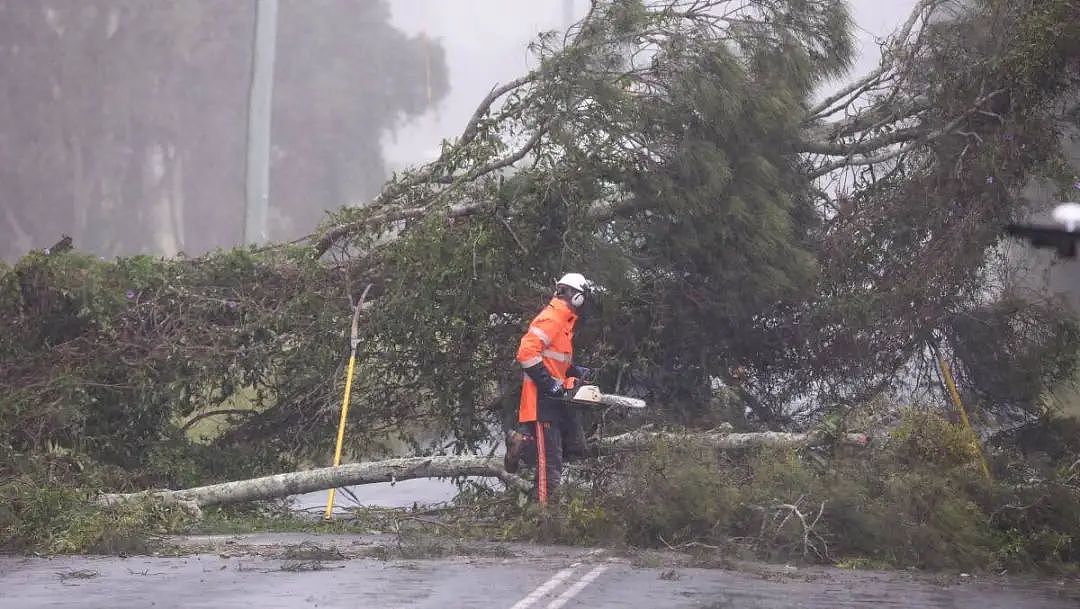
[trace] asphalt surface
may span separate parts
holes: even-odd
[[[458,494],[459,488],[452,480],[429,479],[423,478],[391,483],[380,483],[345,487],[350,493],[339,491],[335,493],[335,511],[340,513],[357,505],[394,508],[398,507],[407,508],[415,504],[424,505],[432,505],[451,501]],[[328,491],[324,490],[305,494],[290,496],[293,509],[307,512],[324,510],[327,502]]]
[[[1074,580],[925,576],[897,573],[775,566],[738,570],[645,566],[604,552],[562,547],[480,545],[461,555],[435,559],[385,560],[370,557],[307,562],[283,559],[280,550],[304,542],[340,549],[342,556],[358,556],[385,541],[367,536],[320,536],[290,534],[223,538],[189,538],[180,541],[199,548],[201,553],[179,557],[66,557],[52,558],[0,557],[0,607],[26,609],[79,608],[138,609],[147,608],[373,608],[444,609],[623,608],[782,608],[837,609],[851,607],[969,608],[978,609],[1075,609],[1080,606],[1080,582]]]

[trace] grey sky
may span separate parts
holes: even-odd
[[[391,0],[394,24],[409,34],[423,33],[441,42],[446,51],[451,91],[437,109],[413,121],[385,142],[385,153],[390,168],[396,168],[421,161],[435,154],[441,140],[457,135],[481,98],[495,85],[520,75],[528,69],[531,58],[526,47],[539,31],[564,28],[564,10],[569,3],[576,19],[584,14],[589,0]],[[868,71],[879,60],[877,39],[891,32],[908,16],[916,0],[850,0],[860,48],[859,59],[852,76]]]

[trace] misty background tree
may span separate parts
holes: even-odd
[[[0,2],[0,76],[6,84],[0,119],[0,178],[4,206],[0,216],[0,258],[12,261],[30,249],[47,247],[66,232],[80,249],[106,256],[142,253],[200,255],[213,248],[234,246],[242,241],[245,151],[255,6],[253,2],[91,0],[76,2]],[[283,0],[280,4],[273,108],[270,237],[282,241],[302,236],[331,209],[372,196],[385,178],[381,139],[438,102],[447,92],[446,66],[440,45],[421,36],[408,36],[391,26],[388,3],[378,0]]]

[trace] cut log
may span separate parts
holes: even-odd
[[[468,476],[495,477],[514,488],[529,489],[532,485],[518,477],[507,473],[503,468],[501,459],[471,456],[435,456],[395,459],[364,463],[357,463],[275,475],[179,490],[156,490],[124,494],[104,494],[99,499],[99,504],[110,505],[152,497],[165,502],[202,507],[276,498],[328,489],[354,485],[389,482],[418,478],[442,478]]]
[[[632,450],[642,450],[661,442],[674,444],[699,446],[721,450],[736,450],[761,447],[788,448],[798,448],[828,444],[831,437],[821,433],[763,432],[740,433],[716,432],[681,433],[677,432],[654,432],[638,430],[624,434],[603,438],[600,443],[601,449]],[[847,433],[836,439],[840,444],[865,448],[869,443],[869,438],[864,434]]]

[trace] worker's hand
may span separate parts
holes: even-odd
[[[548,397],[557,398],[562,398],[566,393],[562,383],[556,379],[552,379],[552,382],[550,386],[547,391]]]
[[[591,384],[595,383],[597,375],[597,371],[594,369],[575,364],[576,371],[580,380],[584,383]]]

